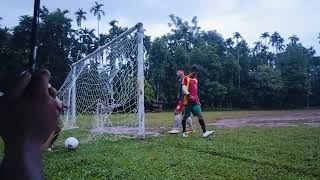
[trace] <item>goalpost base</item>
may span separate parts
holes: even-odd
[[[114,127],[103,127],[91,129],[90,133],[91,132],[93,134],[104,135],[102,134],[117,135],[121,135],[134,136],[138,138],[139,139],[144,139],[146,135],[147,136],[159,136],[161,135],[160,132],[148,130],[145,131],[145,136],[142,136],[138,135],[139,129],[138,127],[117,126],[112,126]]]
[[[78,129],[80,127],[76,126],[73,126],[75,127],[64,127],[60,130],[69,130]]]

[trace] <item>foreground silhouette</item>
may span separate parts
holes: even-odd
[[[30,180],[28,179],[36,180],[43,179],[42,151],[41,146],[48,138],[50,134],[54,131],[58,124],[58,116],[63,107],[60,101],[55,100],[57,92],[53,87],[49,87],[50,72],[46,70],[42,70],[32,75],[27,72],[22,73],[19,77],[7,80],[13,82],[9,88],[8,92],[0,97],[0,115],[1,119],[0,123],[0,133],[5,145],[4,157],[1,164],[0,175],[0,179],[5,179],[12,180],[19,179]]]

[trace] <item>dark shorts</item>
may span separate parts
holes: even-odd
[[[197,116],[202,112],[201,107],[199,104],[195,104],[191,105],[187,105],[185,108],[184,112],[184,116],[189,117],[190,117],[192,112],[193,116]]]

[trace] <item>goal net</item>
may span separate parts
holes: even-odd
[[[58,92],[58,97],[69,107],[62,113],[61,118],[63,123],[64,129],[68,129],[77,127],[89,129],[95,133],[133,134],[143,138],[144,134],[144,69],[143,65],[144,61],[143,30],[142,24],[138,23],[137,25],[129,29],[82,59],[72,64],[71,69],[65,81]]]

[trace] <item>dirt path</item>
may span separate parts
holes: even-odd
[[[288,112],[280,113],[273,115],[260,117],[256,116],[249,116],[244,118],[234,119],[222,119],[215,122],[209,124],[209,125],[213,125],[220,128],[225,128],[248,127],[292,127],[301,126],[320,127],[320,111],[302,111],[300,112]]]

